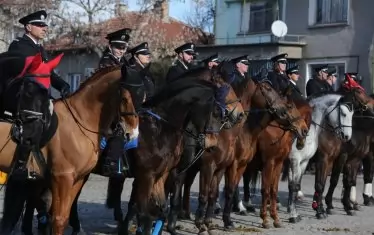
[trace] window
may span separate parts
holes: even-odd
[[[350,0],[316,0],[316,17],[315,24],[326,24],[343,23],[347,23],[348,21],[348,1]]]
[[[270,31],[271,27],[271,25],[276,18],[278,13],[273,7],[272,3],[270,2],[252,2],[254,3],[250,3],[249,12],[250,16],[249,17],[249,28],[248,32],[250,33],[254,33]]]
[[[69,85],[70,83],[71,92],[73,92],[79,88],[81,81],[81,76],[82,78],[81,74],[69,74],[68,77]]]
[[[329,64],[329,69],[335,69],[337,72],[337,78],[335,84],[333,84],[334,91],[335,90],[337,90],[339,86],[339,85],[344,79],[345,68],[345,64],[343,63],[336,63],[334,64]],[[310,65],[310,71],[312,71],[312,76],[315,77],[315,69],[318,67],[323,66],[323,64],[314,64]]]

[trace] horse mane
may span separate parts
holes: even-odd
[[[318,107],[319,107],[322,109],[328,106],[335,105],[341,100],[344,96],[335,92],[324,92],[324,94],[319,94],[315,96],[309,97],[308,96],[308,100],[311,106]]]
[[[81,84],[76,92],[78,92],[83,89],[88,85],[95,81],[103,76],[103,74],[109,73],[118,69],[122,67],[121,66],[115,65],[114,66],[110,66],[99,69],[94,72],[91,76],[81,83]]]
[[[147,108],[156,106],[165,101],[169,101],[177,97],[185,101],[190,100],[195,98],[192,97],[196,97],[196,92],[200,92],[203,95],[208,99],[214,96],[216,89],[215,85],[209,81],[204,80],[196,78],[188,78],[184,79],[177,79],[166,85],[160,90],[156,92],[156,94],[148,100],[141,106]],[[185,91],[188,90],[188,92]]]
[[[318,93],[314,94],[313,94],[307,97],[308,102],[309,101],[313,99],[328,95],[342,95],[341,92],[335,91],[325,91],[321,92]]]

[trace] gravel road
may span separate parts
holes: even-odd
[[[356,216],[347,216],[344,211],[340,202],[340,197],[342,186],[340,182],[334,195],[334,205],[336,209],[336,214],[330,216],[325,220],[317,220],[314,216],[314,212],[311,207],[312,199],[312,195],[314,191],[314,175],[305,175],[303,179],[302,188],[306,198],[297,205],[304,219],[299,223],[295,225],[287,223],[288,216],[286,212],[287,194],[287,182],[281,182],[279,186],[279,194],[282,205],[279,212],[283,224],[283,228],[277,229],[273,228],[266,230],[261,227],[261,220],[257,213],[244,216],[233,214],[233,218],[237,227],[236,232],[232,232],[233,235],[250,234],[292,235],[303,234],[370,234],[374,234],[374,208],[362,206]],[[88,234],[116,234],[116,226],[113,220],[112,211],[108,210],[105,206],[107,179],[103,177],[95,175],[91,175],[90,179],[84,187],[79,203],[79,213],[84,231]],[[196,234],[197,230],[192,221],[179,221],[181,234]],[[122,208],[126,209],[128,199],[131,191],[132,179],[125,182],[125,189],[122,195]],[[196,209],[198,193],[198,181],[196,179],[191,191],[191,202],[193,213]],[[362,195],[363,181],[360,175],[357,182],[357,198],[362,205]],[[215,234],[231,234],[222,230],[222,225],[221,214],[214,221],[218,226]],[[254,199],[257,209],[261,198],[258,194]],[[65,234],[70,234],[70,229],[67,230]],[[223,185],[223,181],[220,186],[222,192]],[[4,197],[1,191],[0,198]],[[1,202],[0,209],[2,212],[2,204]],[[15,234],[21,234],[19,231]],[[167,235],[167,232],[162,233]]]

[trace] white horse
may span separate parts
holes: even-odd
[[[301,218],[298,214],[295,205],[295,201],[300,195],[301,178],[304,173],[310,158],[312,158],[318,149],[318,138],[322,129],[329,129],[346,141],[350,140],[352,133],[352,118],[354,111],[348,107],[346,103],[341,103],[340,101],[343,96],[336,94],[325,94],[312,98],[309,102],[310,106],[313,107],[312,117],[312,121],[306,140],[304,149],[298,150],[296,147],[296,139],[293,143],[291,151],[289,155],[290,164],[288,174],[289,190],[288,211],[290,214],[290,222],[293,223],[299,222]]]

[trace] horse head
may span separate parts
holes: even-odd
[[[23,127],[22,141],[31,145],[39,143],[44,128],[49,126],[53,110],[51,103],[49,99],[50,93],[50,78],[52,70],[58,65],[63,55],[61,54],[52,60],[44,63],[40,53],[34,56],[24,57],[20,58],[20,63],[23,63],[23,70],[14,78],[10,80],[4,94],[4,108],[12,113],[12,115],[16,124]],[[13,103],[13,108],[11,107]]]
[[[64,101],[62,101],[67,107],[70,114],[74,116],[74,120],[80,125],[91,132],[102,135],[106,135],[113,123],[119,124],[123,128],[125,136],[131,139],[138,137],[139,133],[138,126],[139,122],[135,107],[132,99],[132,95],[130,91],[130,82],[127,82],[126,73],[121,74],[121,68],[117,66],[113,66],[100,69],[93,74],[85,81],[81,85],[79,89]],[[100,130],[96,130],[98,126]]]
[[[350,94],[342,96],[339,100],[336,105],[332,105],[326,110],[329,123],[331,125],[332,129],[338,136],[342,141],[350,141],[352,134],[352,123],[354,111],[354,97]]]
[[[353,99],[353,103],[355,110],[364,113],[364,112],[370,115],[370,116],[374,116],[374,99],[366,94],[365,89],[360,85],[348,74],[346,74],[344,80],[341,84],[340,89],[339,87],[339,92],[345,95],[352,95]]]

